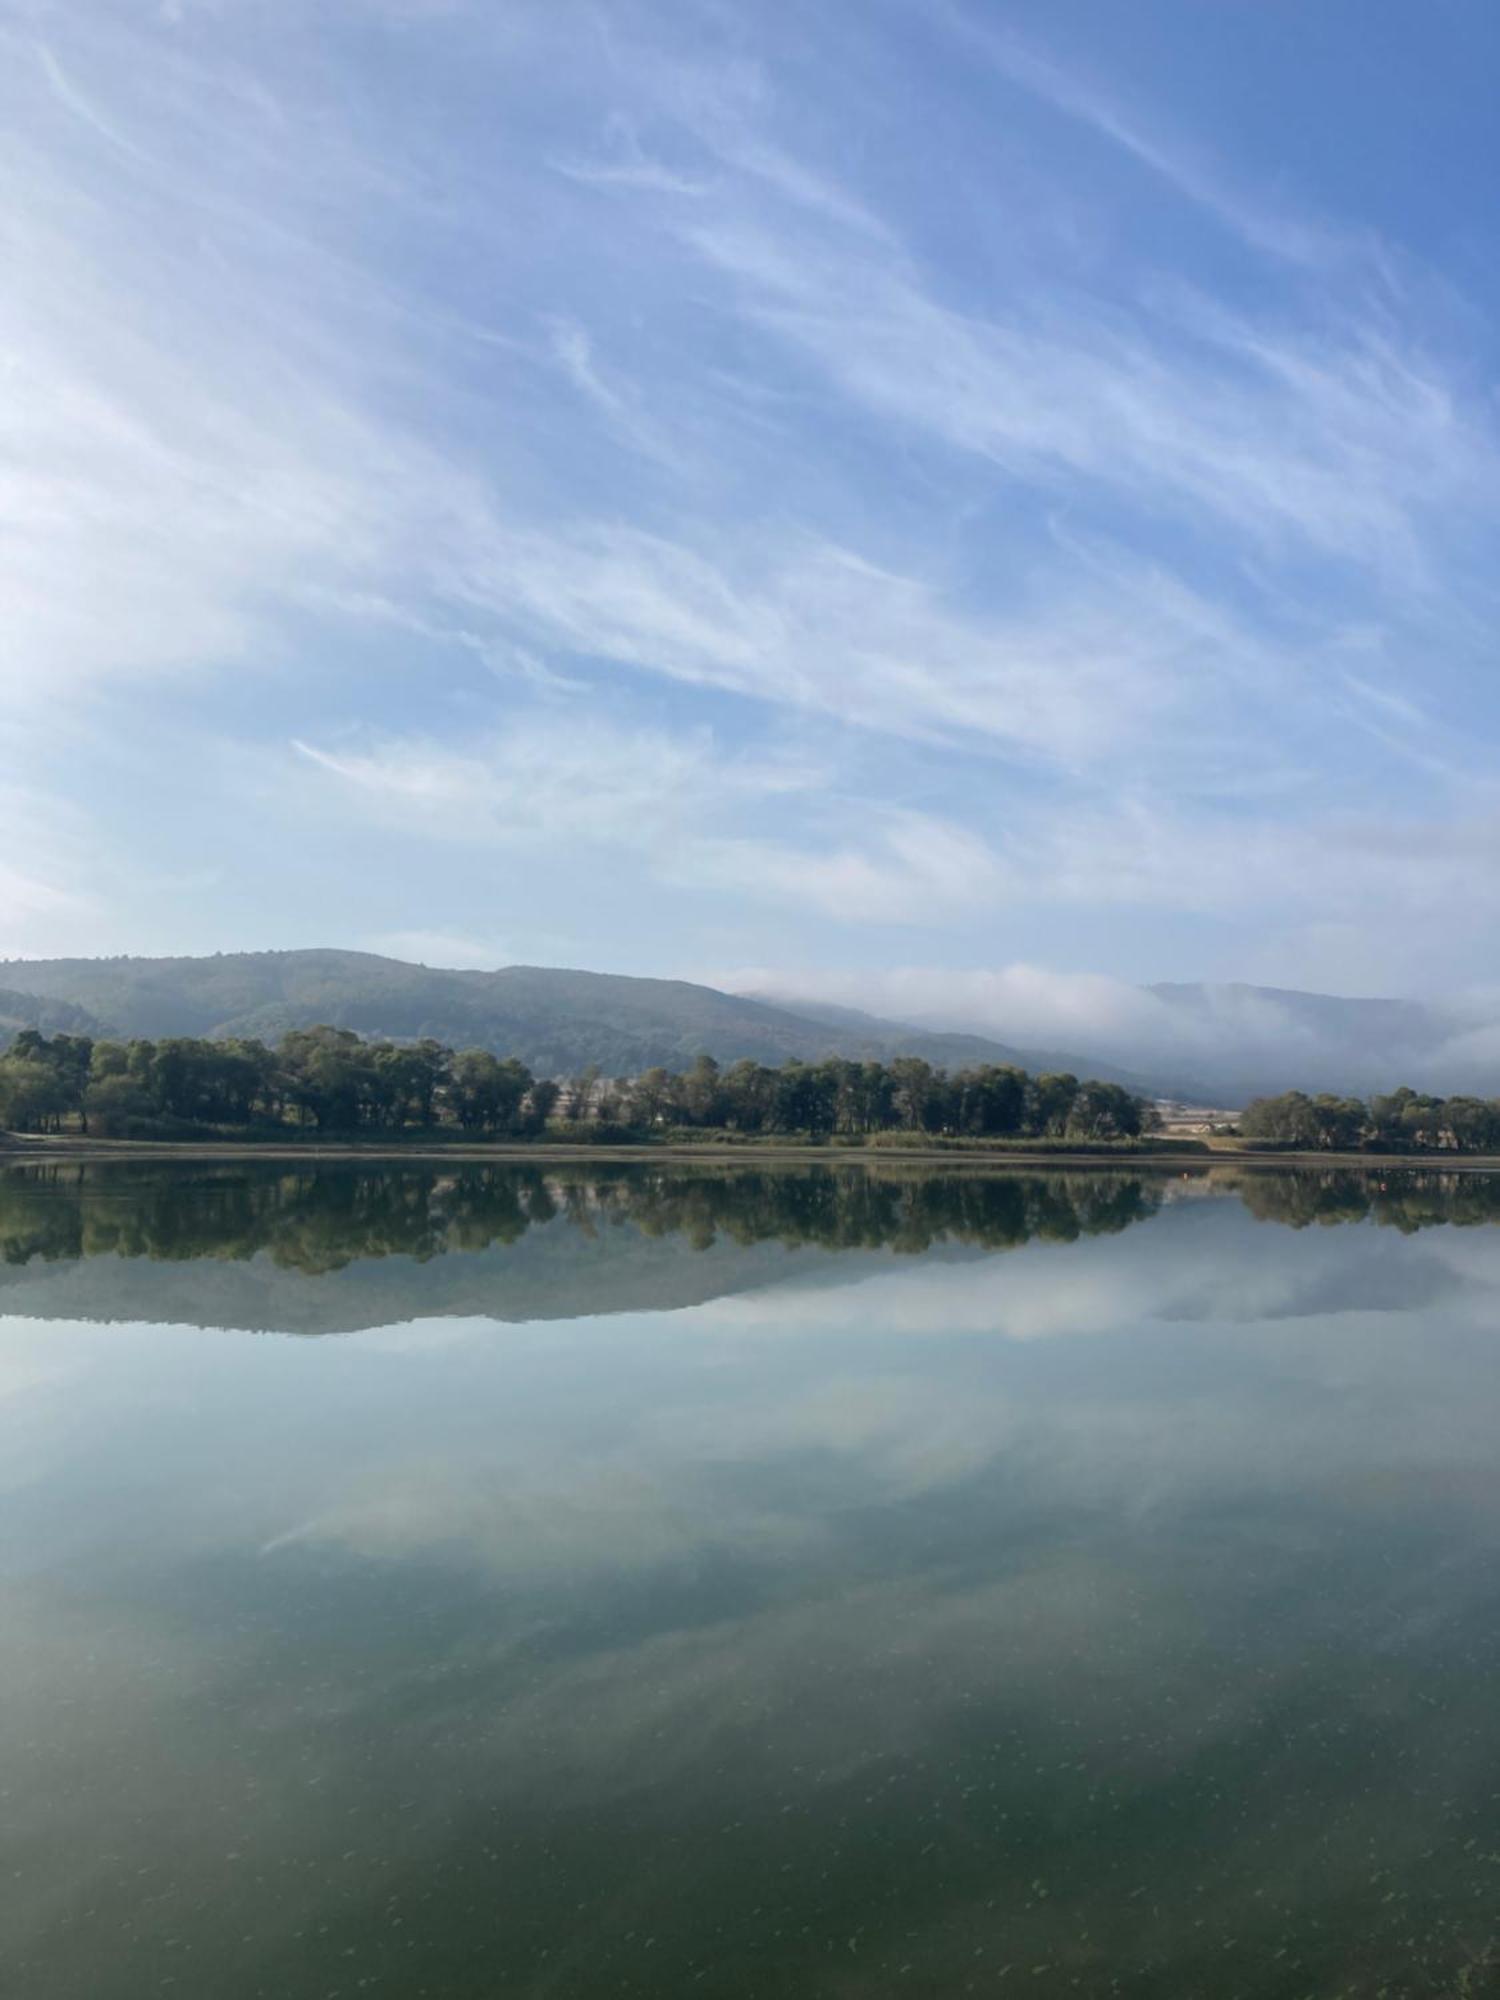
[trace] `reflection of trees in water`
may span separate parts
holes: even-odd
[[[209,1166],[192,1170],[81,1165],[22,1167],[0,1177],[0,1255],[7,1263],[106,1255],[178,1261],[198,1258],[243,1259],[267,1250],[280,1265],[313,1273],[340,1268],[355,1258],[397,1255],[424,1260],[451,1250],[477,1250],[517,1239],[533,1221],[550,1219],[555,1205],[539,1173],[447,1172],[416,1168],[341,1171],[279,1165]]]
[[[1158,1211],[1165,1184],[1116,1172],[1007,1173],[880,1167],[728,1168],[623,1163],[322,1165],[276,1163],[23,1163],[0,1174],[0,1257],[10,1264],[103,1255],[169,1260],[246,1258],[265,1251],[280,1265],[314,1274],[363,1258],[398,1256],[419,1260],[516,1242],[531,1226],[560,1220],[586,1238],[623,1228],[705,1249],[722,1239],[740,1246],[769,1241],[834,1249],[885,1248],[914,1254],[941,1242],[995,1248],[1118,1232]],[[1416,1171],[1378,1176],[1351,1172],[1245,1173],[1222,1179],[1256,1218],[1298,1227],[1369,1220],[1408,1231],[1439,1223],[1473,1224],[1500,1221],[1500,1176]]]
[[[706,1249],[717,1241],[919,1251],[946,1241],[1000,1249],[1036,1238],[1060,1241],[1121,1230],[1157,1211],[1159,1191],[1138,1178],[1102,1173],[989,1176],[883,1168],[707,1170],[620,1164],[303,1166],[280,1163],[206,1163],[186,1171],[172,1164],[26,1163],[0,1175],[0,1257],[9,1264],[109,1255],[167,1260],[243,1259],[265,1251],[280,1265],[310,1273],[334,1270],[357,1258],[402,1256],[419,1260],[515,1242],[530,1226],[563,1218],[568,1227],[590,1237],[621,1226]]]
[[[1329,1225],[1367,1221],[1409,1233],[1438,1224],[1468,1226],[1500,1222],[1500,1176],[1471,1172],[1415,1171],[1376,1173],[1316,1172],[1246,1174],[1232,1183],[1245,1205],[1256,1218],[1298,1228],[1314,1224]]]
[[[721,1234],[741,1245],[768,1240],[836,1248],[888,1248],[914,1253],[944,1241],[1005,1248],[1037,1237],[1060,1240],[1116,1231],[1155,1212],[1160,1195],[1137,1178],[1077,1175],[975,1176],[943,1173],[907,1174],[818,1170],[791,1173],[775,1170],[738,1172],[730,1179],[665,1172],[621,1185],[619,1217],[654,1235],[680,1234],[705,1248]]]

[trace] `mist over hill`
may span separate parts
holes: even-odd
[[[484,971],[434,969],[372,954],[338,950],[302,950],[175,958],[114,958],[11,962],[2,972],[29,990],[15,995],[36,1012],[70,1006],[79,1017],[74,1032],[111,1032],[125,1037],[240,1036],[274,1040],[291,1029],[324,1023],[398,1041],[425,1037],[517,1056],[539,1075],[568,1074],[595,1063],[605,1075],[632,1075],[655,1065],[683,1069],[702,1051],[725,1063],[746,1057],[770,1065],[835,1055],[862,1060],[915,1054],[947,1069],[982,1063],[1013,1063],[1029,1069],[1069,1068],[1109,1080],[1138,1081],[1085,1055],[1015,1047],[989,1037],[910,1026],[845,1009],[817,1008],[807,1013],[690,982],[523,966]]]
[[[1291,1088],[1369,1094],[1402,1084],[1442,1093],[1500,1094],[1500,1003],[1491,995],[1467,996],[1441,1006],[1405,999],[1356,998],[1234,982],[1135,984],[1103,975],[1056,973],[1025,965],[992,970],[938,971],[915,967],[868,974],[725,974],[732,987],[804,1012],[823,1006],[835,1015],[848,994],[923,1027],[987,1034],[1026,1047],[1040,1042],[1088,1050],[1094,1062],[1145,1079],[1156,1092],[1229,1107]]]
[[[656,1064],[680,1070],[705,1051],[721,1062],[920,1057],[945,1068],[1012,1062],[1035,1073],[1062,1069],[1119,1082],[1144,1093],[1228,1106],[1290,1088],[1368,1093],[1406,1082],[1420,1089],[1500,1095],[1500,1005],[1480,999],[1446,1009],[1401,999],[1353,998],[1236,983],[1134,985],[1106,978],[1004,973],[900,973],[797,979],[735,991],[688,981],[527,966],[481,971],[437,968],[358,951],[313,949],[178,957],[0,961],[0,1047],[22,1028],[126,1036],[247,1036],[273,1041],[291,1029],[329,1022],[372,1038],[421,1038],[516,1055],[539,1075],[568,1075],[594,1063],[607,1076],[633,1075]],[[885,1006],[879,1013],[848,1003],[853,994]]]
[[[1380,998],[1354,998],[1240,983],[1161,983],[1144,990],[1161,1007],[1186,1063],[1224,1102],[1241,1104],[1253,1096],[1295,1088],[1369,1094],[1402,1083],[1442,1092],[1474,1088],[1487,1095],[1500,1090],[1500,1060],[1467,1038],[1463,1019],[1414,1001]],[[1145,1038],[1135,1045],[1148,1052],[1154,1041]]]

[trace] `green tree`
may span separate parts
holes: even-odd
[[[720,1066],[710,1054],[700,1053],[690,1068],[681,1079],[679,1093],[683,1116],[691,1124],[708,1127],[723,1123],[726,1106],[721,1084]]]
[[[1141,1102],[1121,1085],[1091,1079],[1078,1086],[1069,1109],[1066,1128],[1067,1135],[1093,1140],[1138,1136],[1141,1128]]]
[[[898,1057],[889,1066],[891,1085],[891,1104],[895,1122],[902,1128],[912,1132],[937,1130],[941,1128],[943,1080],[927,1061],[914,1057]]]
[[[68,1105],[56,1068],[45,1062],[18,1052],[14,1046],[0,1062],[0,1126],[19,1131],[40,1133],[57,1127]]]
[[[536,1136],[543,1133],[557,1106],[560,1095],[560,1087],[554,1079],[544,1078],[535,1081],[527,1093],[522,1107],[519,1128],[525,1135]]]
[[[515,1131],[519,1125],[522,1104],[534,1084],[530,1073],[514,1058],[501,1059],[486,1050],[472,1049],[462,1052],[453,1059],[448,1094],[458,1124],[466,1131]]]
[[[1078,1079],[1071,1072],[1045,1073],[1031,1080],[1027,1092],[1026,1129],[1032,1136],[1060,1136],[1065,1133],[1079,1087]]]
[[[287,1097],[305,1118],[310,1118],[320,1131],[351,1131],[358,1127],[372,1094],[373,1062],[371,1053],[354,1032],[325,1025],[303,1030],[294,1030],[283,1038],[278,1051],[279,1063],[287,1081]]]

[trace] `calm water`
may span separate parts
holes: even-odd
[[[1500,1189],[1489,1179],[1246,1179],[636,1169],[290,1168],[257,1165],[0,1171],[0,1991],[23,2000],[323,2000],[326,1995],[476,1996],[1451,1995],[1500,1991]]]

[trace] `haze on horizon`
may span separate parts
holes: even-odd
[[[342,945],[465,967],[516,961],[697,977],[919,1015],[1086,1036],[1146,981],[1214,979],[1438,997],[1499,986],[1494,578],[1500,495],[1492,94],[1500,16],[1475,0],[1435,8],[1043,4],[489,7],[476,0],[380,0],[332,11],[276,0],[0,0],[0,119],[6,282],[0,290],[0,957]]]

